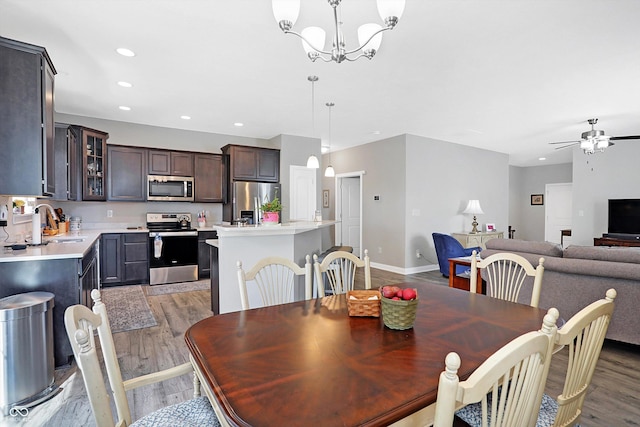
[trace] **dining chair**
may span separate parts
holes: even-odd
[[[237,261],[237,275],[241,298],[242,310],[250,309],[247,282],[254,284],[260,295],[264,306],[282,304],[295,301],[295,290],[299,284],[298,278],[304,276],[304,296],[306,300],[311,299],[313,273],[309,255],[306,255],[304,269],[290,259],[279,257],[268,257],[261,260],[247,272],[243,271],[242,261]]]
[[[568,365],[562,392],[555,400],[545,395],[545,401],[550,402],[541,408],[538,420],[538,427],[548,427],[573,426],[579,422],[587,390],[591,382],[610,322],[614,307],[614,300],[617,295],[615,289],[609,289],[603,299],[596,301],[578,312],[559,329],[555,338],[556,346],[566,346],[568,350]]]
[[[478,419],[470,420],[472,425],[509,427],[507,426],[531,427],[535,425],[543,393],[543,387],[548,374],[554,341],[557,330],[556,323],[559,311],[551,308],[544,317],[541,330],[529,332],[516,338],[498,350],[487,359],[464,381],[460,382],[457,373],[461,365],[460,357],[453,351],[445,357],[445,369],[440,375],[434,419],[434,427],[452,427],[457,410],[461,406],[473,404],[481,409]]]
[[[220,423],[206,397],[200,397],[200,384],[190,362],[164,370],[123,381],[107,314],[106,307],[102,301],[99,290],[95,289],[90,293],[94,302],[93,311],[83,305],[74,305],[67,308],[64,315],[65,326],[77,365],[82,374],[85,386],[97,426],[101,427],[126,426],[145,426],[174,425],[219,427]],[[165,407],[146,416],[132,424],[132,418],[126,395],[126,391],[176,377],[185,374],[193,374],[194,398],[184,402]],[[106,387],[96,348],[94,333],[97,330],[112,397],[115,404],[117,423],[115,422],[110,403],[111,399]]]
[[[538,307],[544,270],[544,258],[540,257],[538,266],[534,268],[532,264],[525,258],[519,255],[511,253],[496,253],[484,259],[479,260],[474,250],[471,259],[470,288],[471,293],[476,293],[477,279],[477,269],[484,269],[482,276],[486,282],[486,292],[488,296],[513,302],[518,302],[519,294],[527,278],[532,276],[533,280],[533,285],[530,303],[531,307]]]
[[[348,290],[353,290],[355,286],[355,277],[358,268],[362,268],[364,275],[364,285],[365,289],[371,289],[371,284],[370,261],[367,250],[365,248],[363,260],[351,253],[343,251],[337,251],[329,253],[320,263],[318,259],[318,255],[314,254],[314,265],[315,275],[318,285],[318,291],[319,297],[325,297],[325,287],[323,277],[326,277],[333,294],[346,294]]]

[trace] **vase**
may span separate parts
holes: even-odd
[[[276,224],[279,222],[279,212],[263,212],[263,223]]]

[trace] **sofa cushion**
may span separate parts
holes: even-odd
[[[486,242],[486,248],[500,251],[519,252],[523,252],[541,255],[547,257],[563,257],[563,252],[562,247],[558,244],[548,242],[528,241],[516,239],[492,239]]]
[[[589,246],[576,246],[572,245],[565,249],[563,255],[565,258],[584,259],[617,262],[640,264],[640,248],[634,247],[611,247],[599,246],[595,247]]]

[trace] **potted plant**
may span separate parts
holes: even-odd
[[[276,195],[271,201],[267,200],[261,205],[263,223],[275,224],[279,223],[279,214],[282,209],[282,205],[278,197]]]

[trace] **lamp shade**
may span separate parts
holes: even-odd
[[[400,19],[403,13],[405,5],[405,0],[377,0],[377,6],[379,14],[383,21],[387,18],[391,17],[395,17]]]
[[[303,35],[302,44],[304,49],[307,54],[311,52],[320,51],[324,49],[325,41],[325,30],[319,27],[305,27],[301,32],[302,37]],[[309,44],[304,40],[308,40]]]
[[[463,212],[465,214],[474,214],[472,215],[484,214],[480,205],[480,204],[479,200],[469,200],[469,201],[466,208]]]
[[[372,35],[383,28],[379,25],[374,23],[367,23],[369,24],[364,24],[358,28],[358,38],[360,46],[367,42]],[[382,40],[382,33],[378,33],[367,45],[363,47],[363,50],[373,50],[378,51]]]
[[[318,158],[314,155],[310,155],[307,161],[307,168],[312,168],[317,169],[320,167]]]
[[[272,6],[274,15],[276,22],[287,21],[291,22],[291,26],[294,25],[298,17],[300,9],[300,0],[272,0]]]
[[[330,165],[326,168],[324,176],[327,177],[335,177],[335,172],[334,168]]]

